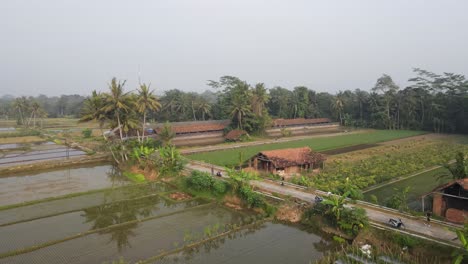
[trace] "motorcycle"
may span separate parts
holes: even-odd
[[[319,196],[315,196],[315,200],[314,198],[315,202],[315,203],[319,203],[323,201],[323,198]]]
[[[388,222],[392,227],[399,228],[405,228],[405,226],[399,217],[399,219],[394,219],[390,218]]]

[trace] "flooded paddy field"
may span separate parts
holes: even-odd
[[[15,166],[50,160],[56,160],[67,159],[71,157],[86,156],[85,152],[65,146],[56,144],[52,142],[38,142],[34,143],[18,143],[0,144],[0,167]]]
[[[96,189],[101,189],[128,183],[118,172],[117,174],[111,165],[97,165],[99,166],[71,168],[35,173],[8,175],[10,176],[0,176],[0,206],[20,203],[79,192],[84,192]]]
[[[8,209],[0,210],[0,263],[109,263],[122,257],[126,262],[133,263],[140,260],[148,260],[148,263],[249,263],[253,261],[277,263],[284,263],[287,259],[291,263],[308,263],[321,257],[324,251],[328,249],[330,243],[319,236],[302,230],[296,226],[290,226],[277,223],[263,223],[251,225],[259,216],[252,212],[234,211],[211,201],[197,198],[185,201],[176,202],[165,198],[170,193],[176,191],[172,186],[159,182],[127,185],[72,197],[60,198]],[[229,230],[249,225],[247,228],[204,241],[194,248],[180,251],[183,247]],[[167,254],[162,260],[154,257],[161,254]],[[180,253],[169,254],[175,250]]]
[[[9,238],[0,241],[0,255],[5,253],[38,245],[64,239],[88,232],[88,233],[124,223],[138,220],[142,221],[146,219],[168,214],[207,203],[207,201],[201,200],[194,200],[186,202],[174,203],[159,196],[155,195],[138,199],[121,201],[113,203],[105,203],[105,200],[100,206],[85,208],[75,212],[65,213],[0,227],[0,237]]]
[[[0,211],[0,227],[20,222],[24,222],[46,217],[73,212],[81,211],[85,208],[100,206],[126,200],[132,200],[174,190],[172,187],[161,183],[148,183],[146,184],[137,184],[113,188],[108,189],[71,197],[61,198],[37,203],[3,210]]]
[[[278,223],[267,222],[259,226],[237,232],[232,235],[206,243],[196,248],[183,251],[179,253],[167,256],[151,263],[157,264],[161,263],[168,264],[212,264],[223,263],[227,264],[242,263],[269,263],[273,264],[294,263],[311,263],[321,258],[324,252],[331,249],[331,243],[318,235],[301,230],[298,226],[291,226]]]
[[[151,257],[165,251],[173,249],[184,243],[184,238],[188,232],[195,234],[202,234],[207,227],[217,225],[221,227],[235,223],[239,224],[244,221],[245,215],[227,209],[213,204],[208,204],[194,207],[190,209],[182,207],[169,209],[165,203],[159,203],[151,209],[158,211],[154,208],[167,208],[164,210],[174,210],[172,214],[164,214],[148,218],[144,209],[112,211],[113,217],[111,217],[117,226],[91,233],[67,240],[63,237],[63,241],[49,246],[32,248],[29,252],[0,258],[0,263],[100,263],[116,259],[121,256],[126,260],[132,262]],[[105,217],[95,213],[87,216],[89,220],[87,224],[84,219],[71,221],[69,225],[65,226],[64,235],[71,227],[92,228],[102,223]],[[25,238],[15,238],[17,246],[25,244],[35,244]],[[43,230],[23,235],[31,237],[44,237]],[[142,215],[149,220],[135,221],[127,221],[138,216]],[[60,230],[55,232],[53,239],[59,236]],[[66,216],[72,218],[78,216],[76,214]],[[60,223],[64,224],[67,218],[63,218]],[[9,227],[1,227],[0,230]],[[54,227],[50,226],[49,230]]]

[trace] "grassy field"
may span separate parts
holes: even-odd
[[[308,146],[317,151],[321,151],[362,144],[368,144],[392,140],[407,137],[423,134],[426,132],[416,131],[398,130],[394,131],[384,130],[373,130],[368,132],[357,134],[341,135],[326,137],[305,139],[294,141],[268,144],[264,145],[239,148],[237,149],[230,149],[219,151],[200,153],[189,155],[188,158],[207,162],[222,166],[234,166],[238,165],[240,159],[245,160],[261,151],[279,149],[301,147]]]
[[[384,205],[391,197],[395,192],[395,188],[401,190],[410,185],[410,189],[407,198],[407,202],[410,209],[415,210],[421,210],[421,196],[431,191],[438,186],[451,181],[451,178],[447,178],[437,179],[439,175],[447,174],[448,173],[447,169],[443,168],[438,168],[404,180],[391,184],[382,187],[365,193],[365,198],[367,201],[371,201],[371,195],[375,195],[377,197],[379,204]]]

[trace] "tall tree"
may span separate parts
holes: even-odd
[[[252,112],[257,116],[261,116],[263,115],[265,106],[269,99],[269,96],[267,91],[263,83],[259,83],[255,85],[255,86],[252,93]]]
[[[125,81],[119,81],[114,77],[109,85],[110,93],[105,95],[104,100],[104,105],[103,110],[107,113],[112,113],[117,120],[117,124],[119,132],[120,138],[122,141],[123,137],[123,128],[121,120],[121,116],[125,113],[128,113],[132,108],[132,103],[128,94],[124,93],[124,89]]]
[[[385,101],[385,105],[387,121],[387,128],[390,129],[394,127],[394,124],[390,115],[390,110],[391,104],[394,99],[395,95],[399,88],[399,86],[395,84],[391,77],[387,74],[383,74],[377,81],[375,85],[371,90],[377,93],[382,93]]]
[[[79,122],[96,121],[98,122],[101,133],[104,136],[102,129],[104,125],[108,118],[104,110],[104,96],[93,89],[92,95],[85,99],[82,107]]]
[[[343,96],[342,92],[339,92],[334,98],[332,102],[332,107],[338,114],[339,119],[340,121],[340,125],[344,124],[343,123],[343,115],[344,103]]]
[[[141,137],[143,141],[145,138],[145,127],[146,123],[147,111],[158,111],[161,109],[161,105],[157,98],[154,94],[154,90],[150,90],[148,84],[148,86],[145,84],[141,84],[138,90],[138,94],[136,103],[137,109],[139,113],[143,114],[142,127],[142,135]]]

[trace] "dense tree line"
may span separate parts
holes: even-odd
[[[42,94],[35,97],[30,96],[28,97],[24,96],[16,98],[12,96],[6,95],[0,98],[0,118],[5,119],[10,119],[17,118],[20,124],[22,117],[27,116],[33,112],[33,106],[38,106],[41,110],[41,116],[54,118],[57,117],[78,117],[80,113],[85,96],[75,95],[65,95],[48,97],[48,96]]]
[[[304,86],[300,86],[289,89],[282,87],[272,87],[268,89],[263,83],[249,84],[234,76],[225,76],[216,81],[209,81],[208,85],[213,88],[202,93],[186,92],[175,89],[165,91],[159,98],[154,97],[160,107],[154,109],[149,108],[144,111],[128,105],[129,111],[121,108],[119,116],[123,118],[125,129],[138,126],[138,122],[126,122],[140,118],[141,113],[145,113],[143,119],[160,122],[219,119],[231,119],[234,127],[242,128],[250,132],[260,132],[268,125],[272,118],[305,118],[328,117],[348,126],[365,127],[385,129],[412,129],[454,133],[468,133],[468,82],[464,75],[449,73],[437,74],[419,69],[414,69],[415,76],[409,80],[409,86],[403,88],[398,86],[389,75],[385,74],[378,78],[374,86],[367,89],[343,90],[335,94],[324,92],[317,92]],[[85,114],[92,100],[101,100],[104,94],[95,93],[86,99],[77,95],[54,97],[41,96],[25,98],[3,97],[0,101],[0,114],[4,117],[16,117],[19,121],[22,115],[30,115],[32,102],[37,103],[49,117],[57,117],[68,116],[77,117]],[[119,122],[114,112],[113,117],[104,114],[96,118],[102,122],[108,122],[111,127],[117,127]],[[137,100],[122,90],[125,82],[119,83],[115,81],[114,85],[120,85],[125,99]],[[23,109],[18,105],[29,100],[29,105]]]

